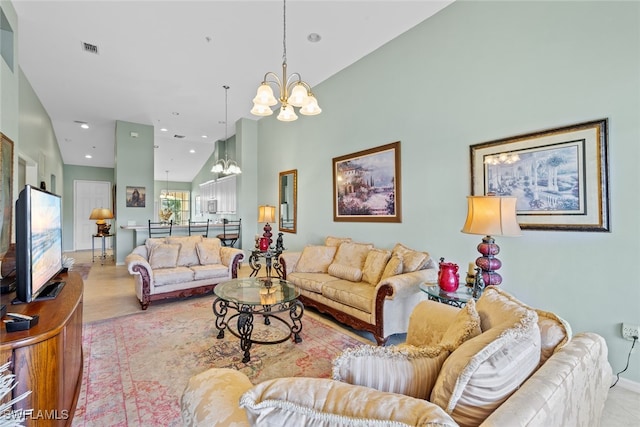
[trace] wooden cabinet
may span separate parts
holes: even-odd
[[[33,410],[26,420],[26,426],[62,426],[71,425],[81,385],[83,370],[82,335],[82,310],[83,282],[79,274],[71,272],[58,277],[66,283],[60,294],[54,300],[40,301],[18,305],[11,305],[12,294],[2,296],[2,303],[7,305],[8,311],[30,315],[39,314],[39,324],[27,331],[7,333],[3,325],[1,330],[0,363],[11,362],[11,370],[16,376],[17,385],[13,392],[15,397],[29,390],[33,391],[28,397],[15,405],[15,409]]]

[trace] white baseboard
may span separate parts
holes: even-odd
[[[618,382],[617,386],[633,392],[638,393],[640,394],[640,383],[630,380],[624,378],[620,378]]]

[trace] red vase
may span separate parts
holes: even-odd
[[[458,265],[453,263],[444,263],[442,257],[439,265],[438,282],[440,289],[446,292],[455,292],[458,288],[459,282]]]
[[[261,237],[259,241],[259,249],[262,251],[267,251],[269,247],[269,239],[265,237]]]

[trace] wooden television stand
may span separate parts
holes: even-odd
[[[83,281],[78,273],[70,272],[61,274],[57,279],[67,282],[56,299],[32,302],[28,304],[11,305],[11,300],[15,297],[15,293],[2,295],[2,304],[7,304],[7,311],[29,315],[39,314],[39,323],[30,330],[7,333],[4,324],[0,325],[0,365],[10,361],[10,371],[16,375],[17,386],[13,391],[14,398],[31,389],[31,394],[14,405],[14,410],[26,410],[26,426],[70,426],[73,418],[82,382],[83,368],[82,335],[82,314]]]

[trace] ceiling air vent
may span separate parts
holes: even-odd
[[[98,54],[98,49],[97,45],[89,44],[91,43],[82,42],[82,46],[84,51],[89,53]]]
[[[180,135],[176,134],[175,133],[174,138],[176,138],[180,139],[185,138],[185,135]]]

